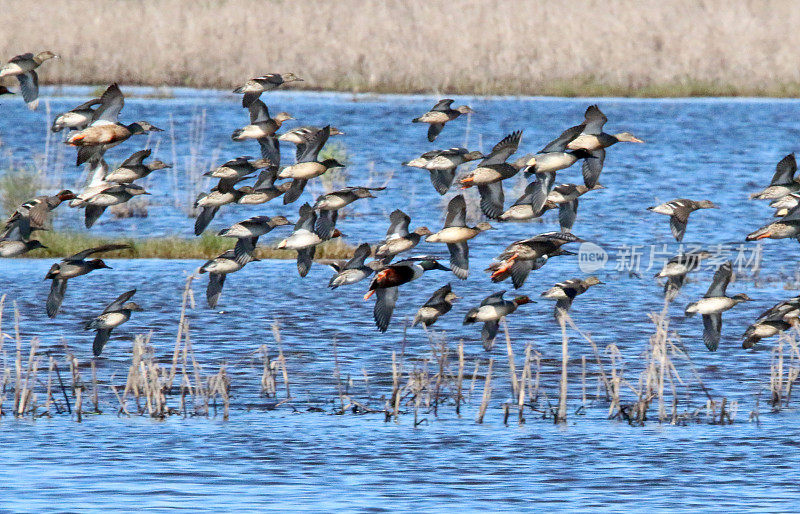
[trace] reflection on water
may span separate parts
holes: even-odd
[[[451,404],[415,429],[410,416],[385,424],[382,415],[342,416],[305,412],[311,405],[329,413],[337,399],[333,357],[335,340],[341,375],[355,395],[366,396],[363,374],[368,373],[373,407],[391,392],[391,352],[402,348],[411,364],[431,355],[429,340],[419,327],[404,332],[404,324],[435,289],[449,281],[462,300],[434,326],[453,345],[463,338],[468,362],[485,358],[477,327],[460,325],[465,312],[498,287],[482,271],[508,242],[559,227],[552,214],[542,223],[504,225],[471,241],[471,276],[467,282],[436,272],[402,289],[393,324],[384,336],[373,329],[371,303],[361,300],[366,284],[330,290],[325,287],[332,271],[316,263],[306,279],[299,279],[293,261],[258,261],[229,277],[217,311],[204,308],[205,277],[193,284],[199,305],[188,313],[195,353],[208,371],[228,362],[231,375],[233,411],[229,422],[201,419],[155,421],[114,417],[115,404],[109,399],[103,416],[87,416],[80,426],[62,417],[35,421],[1,418],[0,435],[3,483],[0,506],[12,510],[83,509],[87,506],[169,508],[201,503],[211,510],[266,506],[276,509],[440,509],[457,502],[471,508],[596,508],[612,503],[640,509],[745,506],[786,510],[797,480],[797,413],[765,414],[771,342],[752,352],[741,351],[739,335],[762,310],[793,294],[780,283],[747,280],[732,283],[730,292],[745,292],[755,300],[726,313],[719,352],[705,352],[700,319],[683,319],[684,305],[705,293],[712,272],[699,272],[675,300],[670,319],[710,394],[740,402],[737,423],[731,426],[635,427],[605,420],[605,403],[575,416],[581,389],[571,389],[570,425],[560,428],[529,413],[526,425],[503,427],[500,404],[510,398],[504,344],[494,348],[497,380],[491,406],[483,426],[472,423],[482,387],[478,383],[462,419],[455,418]],[[800,101],[601,100],[610,132],[629,130],[648,143],[610,148],[601,181],[607,188],[582,197],[575,233],[611,252],[607,265],[596,272],[605,283],[575,300],[572,316],[602,349],[614,342],[633,368],[653,329],[646,315],[663,307],[660,289],[645,261],[638,275],[617,269],[621,249],[638,245],[676,248],[665,217],[646,212],[645,207],[674,198],[711,199],[722,208],[694,213],[685,240],[710,245],[738,242],[769,219],[770,210],[746,197],[768,181],[778,159],[795,149]],[[91,333],[81,327],[124,289],[138,288],[136,299],[146,310],[115,332],[97,365],[100,384],[117,383],[127,371],[133,334],[151,331],[156,356],[171,360],[184,281],[200,261],[111,260],[112,268],[71,281],[60,316],[50,321],[43,310],[49,284],[42,280],[52,261],[19,259],[1,261],[0,292],[19,307],[22,338],[40,337],[43,350],[58,352],[65,341],[84,366],[91,360]],[[269,108],[288,111],[305,124],[332,122],[348,134],[341,138],[350,158],[349,184],[390,182],[377,199],[358,202],[340,224],[350,243],[379,241],[388,226],[387,213],[401,207],[413,217],[412,226],[440,227],[445,203],[431,188],[425,172],[397,164],[429,149],[424,129],[407,121],[431,105],[431,97],[357,97],[284,92],[267,96]],[[447,125],[436,147],[460,145],[486,150],[510,130],[525,129],[521,151],[537,151],[551,136],[580,119],[588,100],[465,98],[476,111],[465,135],[466,119]],[[172,99],[128,99],[122,117],[127,120],[146,119],[158,126],[175,126],[175,150],[163,139],[156,157],[169,162],[191,151],[187,125],[201,110],[206,112],[204,159],[220,161],[257,152],[255,147],[230,141],[229,134],[247,120],[235,96],[204,92],[181,92]],[[154,193],[146,220],[101,219],[92,234],[191,235],[192,221],[174,204],[174,188],[185,188],[181,178],[155,172],[145,185]],[[518,359],[528,342],[542,354],[543,390],[555,398],[561,347],[551,303],[541,300],[509,318],[509,332]],[[259,393],[260,362],[254,354],[262,342],[275,349],[271,326],[278,322],[296,403],[268,412]],[[3,99],[0,140],[16,161],[33,158],[45,149],[43,114],[27,112],[21,102]],[[582,276],[576,257],[561,257],[533,274],[519,292],[535,297],[561,279]],[[794,276],[796,242],[785,240],[764,243],[761,277]],[[212,230],[254,214],[296,216],[297,205],[222,208]],[[571,371],[577,382],[582,354],[591,360],[591,349],[576,336],[571,350]],[[110,160],[121,160],[144,143],[141,138],[109,151]],[[58,224],[76,230],[81,220],[62,206]],[[64,111],[83,98],[50,98],[52,112]],[[65,163],[63,185],[71,187],[80,179],[80,170]],[[761,390],[761,426],[745,422]],[[559,172],[559,181],[580,181],[579,168]],[[442,245],[422,245],[421,250],[444,255]],[[686,399],[699,409],[706,399],[700,394]]]

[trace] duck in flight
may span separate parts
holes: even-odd
[[[96,335],[93,342],[93,353],[96,357],[100,356],[110,337],[111,331],[129,320],[132,312],[139,312],[144,310],[134,302],[129,301],[136,292],[136,288],[122,294],[116,299],[108,305],[100,315],[86,323],[84,328],[87,330],[96,330]]]
[[[463,114],[474,113],[473,109],[465,105],[452,109],[451,104],[455,101],[452,99],[442,99],[433,106],[431,110],[420,116],[412,120],[413,123],[429,123],[429,128],[427,136],[429,142],[433,142],[442,130],[447,122],[454,120]]]
[[[23,98],[30,110],[35,110],[38,106],[39,102],[38,95],[39,91],[38,80],[36,69],[47,60],[60,57],[51,51],[44,51],[35,55],[32,53],[21,54],[11,58],[8,63],[0,68],[0,78],[8,76],[13,76],[17,78]]]
[[[721,337],[722,317],[722,312],[726,311],[738,304],[751,299],[745,294],[741,293],[732,297],[726,296],[726,290],[732,275],[732,263],[728,260],[716,271],[711,284],[705,296],[699,300],[688,305],[685,310],[685,316],[690,317],[696,314],[701,314],[704,326],[703,337],[704,342],[709,351],[717,351]]]

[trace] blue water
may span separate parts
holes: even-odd
[[[684,306],[704,294],[712,274],[708,269],[694,275],[671,308],[670,328],[678,333],[710,395],[740,404],[735,425],[635,426],[605,419],[608,405],[593,399],[596,379],[591,348],[572,333],[569,424],[559,427],[529,411],[524,425],[503,426],[501,404],[510,398],[503,336],[489,356],[481,348],[478,327],[460,325],[465,312],[489,293],[512,286],[492,284],[483,270],[509,242],[559,227],[552,212],[541,222],[502,225],[470,241],[471,275],[467,282],[437,271],[403,288],[393,322],[385,336],[374,329],[371,303],[361,299],[366,283],[331,291],[325,287],[332,270],[317,263],[305,279],[298,278],[293,260],[252,263],[229,277],[217,310],[204,308],[205,276],[193,283],[198,306],[188,312],[195,354],[209,375],[226,362],[232,383],[230,420],[174,417],[162,422],[115,416],[116,402],[106,385],[125,381],[133,336],[152,331],[152,347],[162,363],[171,360],[184,282],[201,261],[109,260],[111,267],[70,282],[62,312],[52,321],[43,312],[49,283],[42,280],[53,260],[21,259],[0,261],[0,294],[7,295],[3,332],[10,333],[11,301],[19,308],[22,339],[41,338],[41,348],[59,354],[68,343],[88,377],[92,336],[81,327],[122,291],[137,287],[136,301],[146,309],[115,331],[97,366],[103,416],[86,415],[80,425],[66,415],[34,421],[0,417],[0,507],[13,511],[195,508],[211,510],[442,510],[456,503],[470,510],[575,509],[648,510],[756,508],[787,511],[796,505],[798,416],[793,408],[769,415],[766,392],[773,339],[748,352],[740,348],[740,335],[762,310],[796,293],[796,240],[767,241],[760,248],[764,260],[756,281],[746,269],[728,290],[747,293],[754,300],[725,313],[720,351],[709,354],[702,343],[702,321],[683,317]],[[625,358],[626,376],[634,388],[653,326],[646,315],[663,307],[660,287],[652,278],[661,264],[648,268],[651,251],[677,252],[666,218],[644,208],[674,198],[711,199],[722,208],[693,213],[685,240],[710,247],[727,242],[731,258],[751,256],[757,245],[744,242],[744,236],[770,220],[771,209],[746,197],[768,183],[778,159],[797,149],[800,102],[788,100],[600,100],[609,132],[629,131],[648,142],[644,145],[620,144],[610,149],[600,182],[607,188],[583,196],[574,232],[610,252],[609,264],[597,273],[604,282],[576,300],[571,315],[602,349],[615,343]],[[389,185],[376,199],[357,202],[339,225],[350,244],[379,241],[386,231],[388,213],[399,207],[412,216],[412,226],[441,227],[445,202],[430,186],[426,172],[398,165],[434,146],[425,140],[425,127],[407,122],[431,105],[435,98],[280,92],[264,96],[272,112],[287,110],[303,123],[333,124],[348,134],[332,140],[347,147],[347,184]],[[149,144],[159,159],[177,164],[174,172],[156,172],[143,182],[151,193],[146,219],[116,219],[106,214],[90,232],[108,236],[191,235],[193,222],[175,200],[189,196],[192,162],[203,170],[239,155],[257,155],[257,145],[230,141],[230,133],[248,120],[237,96],[209,91],[176,90],[173,98],[127,98],[122,120],[146,120],[171,131],[129,141],[107,153],[112,163]],[[404,327],[429,294],[448,281],[462,300],[433,327],[452,345],[463,339],[470,377],[476,359],[481,361],[481,378],[459,420],[448,403],[415,429],[411,413],[385,424],[382,414],[335,416],[334,341],[342,376],[354,398],[380,410],[391,391],[391,352],[405,350],[406,369],[432,356],[429,341],[422,329]],[[512,130],[525,130],[519,154],[536,151],[566,127],[578,123],[591,99],[464,98],[478,113],[448,124],[434,147],[460,146],[486,150]],[[17,164],[41,160],[47,147],[46,176],[52,188],[80,188],[83,171],[73,165],[74,152],[46,133],[46,106],[31,114],[18,98],[1,97],[0,159]],[[562,339],[548,300],[538,300],[507,319],[519,370],[526,343],[542,353],[542,390],[555,402]],[[259,394],[260,361],[254,354],[263,343],[277,354],[271,326],[279,323],[294,401],[272,410]],[[535,297],[561,279],[584,276],[575,257],[561,257],[531,275],[519,293]],[[298,204],[224,207],[209,228],[218,229],[255,214],[296,216]],[[495,392],[484,425],[474,424],[488,356],[495,358]],[[84,101],[89,89],[43,90],[54,114]],[[706,399],[682,362],[684,409],[703,408]],[[590,406],[579,416],[581,355],[588,360]],[[61,206],[55,227],[83,230],[79,213]],[[631,273],[625,255],[634,245],[643,257],[638,273]],[[191,125],[204,115],[203,145],[192,144]],[[506,182],[506,204],[513,202],[522,187],[515,177]],[[580,182],[579,167],[559,172],[559,182]],[[420,250],[447,258],[443,245],[422,244]],[[747,422],[760,393],[761,424]],[[301,201],[311,201],[323,188],[313,181]],[[272,242],[290,231],[278,228]]]

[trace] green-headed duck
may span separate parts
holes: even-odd
[[[446,243],[450,254],[450,266],[453,272],[458,278],[465,280],[469,274],[469,250],[467,241],[475,237],[482,232],[493,228],[488,222],[480,222],[474,227],[468,227],[466,223],[466,202],[463,195],[457,195],[450,200],[443,229],[426,237],[426,241],[434,243]]]
[[[450,269],[438,263],[435,258],[428,256],[421,256],[402,260],[384,267],[377,272],[370,282],[368,293],[364,297],[365,301],[376,293],[376,303],[373,310],[373,317],[377,327],[381,332],[385,332],[388,328],[399,293],[399,286],[418,279],[427,271],[436,269],[450,272]]]
[[[464,163],[479,159],[486,157],[480,151],[469,151],[465,148],[455,147],[444,150],[437,150],[426,152],[419,157],[403,163],[404,166],[419,168],[428,170],[430,174],[430,180],[434,188],[440,195],[444,195],[449,189],[455,177],[457,167]]]
[[[526,239],[517,241],[509,245],[495,260],[497,261],[485,270],[492,272],[491,277],[492,282],[500,282],[511,277],[514,288],[518,289],[523,285],[530,272],[541,268],[550,257],[574,254],[560,248],[565,244],[585,241],[571,233],[557,232],[548,232]]]
[[[308,180],[321,175],[335,167],[344,167],[336,159],[330,158],[318,162],[319,153],[327,141],[330,133],[330,125],[317,132],[309,135],[304,142],[297,147],[297,163],[282,169],[278,174],[278,178],[288,178],[293,180],[291,188],[283,196],[284,205],[296,201],[302,193]]]
[[[38,106],[39,101],[38,96],[39,89],[38,84],[38,76],[35,70],[44,62],[53,58],[59,58],[59,56],[50,51],[44,51],[35,55],[31,53],[27,53],[15,56],[9,60],[9,62],[0,68],[0,78],[7,76],[15,76],[19,82],[23,98],[30,110],[35,110]]]
[[[277,248],[282,249],[297,250],[297,268],[300,276],[305,277],[308,273],[312,264],[317,246],[324,241],[314,230],[317,216],[316,213],[308,203],[304,203],[299,210],[299,218],[295,225],[294,230],[290,236],[284,239],[278,244]],[[338,229],[334,229],[331,237],[339,237],[343,235]]]
[[[490,154],[478,164],[477,168],[460,180],[462,188],[477,186],[481,197],[480,206],[483,213],[491,219],[498,219],[504,211],[504,194],[501,181],[514,176],[519,172],[520,166],[504,162],[517,150],[523,131],[517,131],[507,136],[494,146]]]
[[[750,196],[751,199],[768,199],[775,200],[796,192],[800,191],[800,184],[795,180],[794,176],[797,171],[797,164],[794,154],[789,154],[776,164],[776,170],[768,187],[759,192],[755,193]]]
[[[667,278],[664,288],[664,293],[666,301],[670,302],[674,300],[684,283],[687,274],[697,269],[703,260],[713,256],[710,252],[703,250],[699,251],[683,253],[670,258],[664,265],[661,271],[654,276],[657,278]]]
[[[715,204],[709,200],[696,201],[687,199],[678,199],[647,208],[647,210],[660,214],[670,216],[670,228],[675,239],[679,242],[683,239],[690,214],[695,211],[701,209],[705,209],[718,208]]]
[[[51,196],[37,196],[25,202],[18,207],[6,221],[6,229],[13,225],[19,225],[21,234],[24,239],[28,239],[32,230],[45,230],[49,219],[50,212],[56,208],[64,201],[75,199],[76,195],[71,190],[62,190],[56,194]]]
[[[472,308],[466,315],[463,322],[464,325],[480,322],[484,323],[481,333],[482,337],[483,346],[486,351],[490,351],[493,347],[494,343],[499,327],[500,320],[516,311],[519,306],[532,302],[528,296],[519,296],[510,301],[502,299],[505,291],[500,291],[485,298],[481,303],[479,307]]]
[[[433,106],[431,110],[419,117],[412,119],[413,123],[429,123],[428,137],[428,141],[433,142],[442,130],[447,122],[451,121],[466,113],[474,113],[475,111],[468,106],[464,105],[452,110],[451,104],[455,101],[451,99],[442,99]]]
[[[136,151],[117,168],[109,173],[105,177],[105,181],[125,184],[129,184],[136,180],[146,177],[154,171],[173,167],[159,160],[154,160],[146,164],[143,161],[151,155],[151,149]]]
[[[59,132],[66,128],[68,131],[77,130],[82,130],[88,127],[92,120],[95,110],[93,107],[101,103],[101,99],[92,99],[70,110],[56,116],[51,127],[51,131],[55,133]]]
[[[559,283],[541,294],[542,297],[557,300],[554,312],[554,317],[558,320],[565,316],[567,312],[570,308],[575,297],[586,292],[592,286],[604,283],[594,276],[591,276],[585,279],[570,279]]]
[[[354,284],[363,280],[372,274],[374,270],[372,266],[365,265],[365,260],[371,255],[371,246],[367,243],[363,243],[356,248],[352,258],[343,264],[339,263],[331,263],[330,265],[337,273],[329,280],[329,288],[334,289],[340,286]]]
[[[313,207],[316,210],[320,211],[316,221],[315,230],[320,237],[324,240],[330,239],[338,218],[338,211],[344,207],[360,199],[375,198],[371,191],[382,191],[386,187],[372,187],[354,186],[344,188],[333,192],[324,194],[318,197]]]
[[[420,323],[426,328],[432,325],[443,315],[449,312],[452,308],[453,303],[460,298],[453,292],[450,283],[436,290],[423,306],[418,310],[412,322],[412,327]]]
[[[304,80],[292,73],[281,74],[271,73],[262,76],[253,78],[249,80],[243,85],[236,88],[232,91],[237,94],[243,94],[242,106],[246,108],[258,99],[263,92],[269,91],[277,88],[284,84]]]
[[[740,303],[751,299],[745,294],[738,294],[732,297],[726,296],[726,290],[732,275],[732,263],[728,260],[716,271],[711,285],[703,298],[688,305],[685,310],[685,315],[689,317],[695,314],[701,314],[704,326],[703,339],[709,351],[717,351],[721,335],[722,317],[721,313],[730,309]]]
[[[87,249],[65,258],[58,263],[52,265],[45,278],[52,280],[50,291],[46,304],[47,317],[53,318],[57,315],[63,301],[69,279],[84,275],[98,269],[111,269],[100,259],[85,259],[90,256],[99,253],[132,248],[127,244],[109,244],[98,247]]]
[[[417,246],[420,241],[421,237],[433,234],[427,227],[418,227],[413,232],[409,232],[409,226],[411,218],[401,210],[397,209],[389,215],[390,225],[383,243],[379,244],[375,251],[375,258],[381,260],[384,264],[388,264],[396,255],[410,250]]]
[[[100,315],[85,324],[84,328],[87,330],[96,330],[96,335],[93,342],[93,353],[95,357],[100,356],[104,348],[110,337],[111,331],[129,320],[132,312],[138,312],[143,310],[138,304],[129,301],[136,292],[136,288],[122,294],[116,299],[108,305]]]

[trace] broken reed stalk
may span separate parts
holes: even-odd
[[[477,419],[476,418],[477,423],[482,424],[491,397],[492,391],[491,383],[494,358],[490,358],[486,375],[485,380],[482,399]]]
[[[335,383],[336,381],[337,390],[340,402],[340,412],[344,413],[345,406],[344,401],[344,396],[342,388],[339,363],[338,358],[337,348],[335,338],[332,342],[333,347],[334,363],[334,369],[333,376]]]
[[[273,362],[270,360],[268,348],[265,343],[260,346],[260,351],[263,361],[263,365],[261,381],[261,393],[268,398],[277,396],[277,388]]]
[[[463,340],[460,340],[458,346],[458,368],[456,388],[456,406],[455,410],[457,415],[460,416],[460,405],[463,398],[462,387],[465,361],[464,358],[464,349]]]
[[[290,399],[291,397],[288,371],[286,365],[286,360],[282,348],[282,341],[278,323],[274,321],[272,328],[273,336],[277,344],[278,350],[278,363],[280,366],[286,393],[286,398]]]
[[[519,387],[518,378],[516,373],[515,358],[508,329],[508,325],[504,316],[503,321],[503,326],[505,335],[507,352],[512,398],[515,398],[519,396]]]
[[[559,322],[562,334],[562,359],[561,376],[559,390],[559,398],[557,415],[555,421],[557,423],[566,422],[567,416],[567,399],[568,377],[568,361],[569,357],[568,344],[568,339],[566,331],[566,325],[565,321],[566,313],[562,313],[559,317]]]

